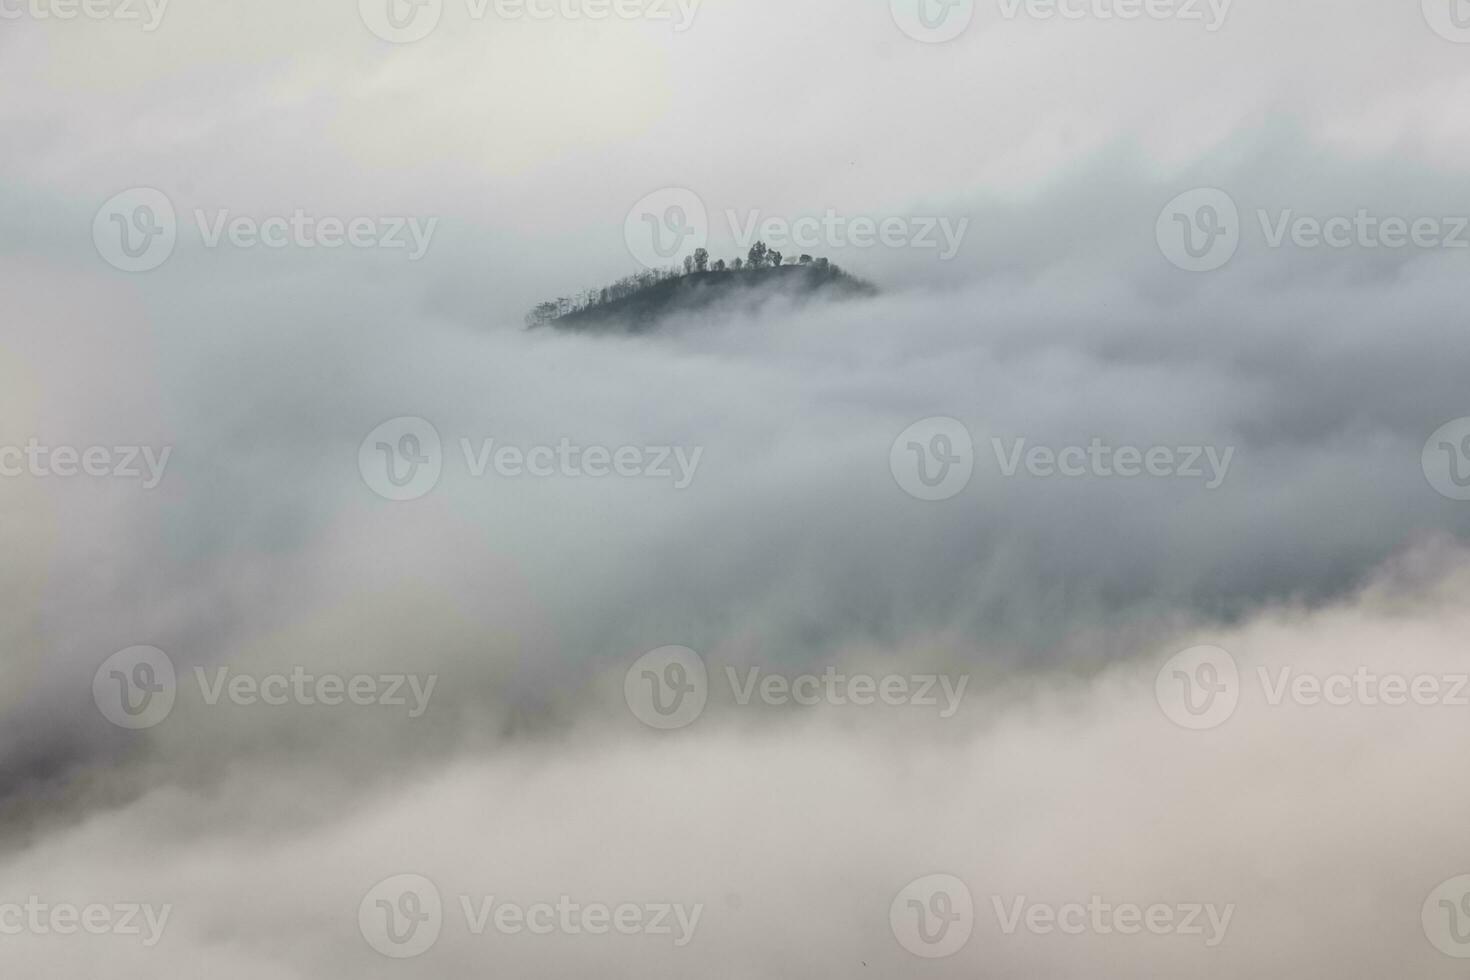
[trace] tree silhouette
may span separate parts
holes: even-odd
[[[589,289],[536,305],[525,317],[526,327],[533,328],[564,318],[615,305],[662,284],[711,270],[720,273],[781,267],[786,260],[781,252],[769,249],[764,242],[756,242],[749,252],[748,260],[737,257],[728,263],[723,259],[716,260],[711,267],[708,249],[699,248],[679,265],[640,271],[599,289]],[[792,265],[813,266],[813,272],[806,278],[814,284],[838,280],[849,280],[856,288],[873,291],[870,285],[849,276],[827,259],[804,254],[797,260],[791,260]]]

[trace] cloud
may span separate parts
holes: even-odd
[[[1156,701],[1154,674],[1173,649],[1151,648],[1087,681],[1059,673],[979,690],[952,721],[842,705],[810,709],[753,726],[727,704],[681,732],[649,732],[627,715],[551,739],[517,739],[491,752],[459,751],[421,760],[369,794],[351,794],[329,777],[315,786],[238,767],[222,755],[219,785],[209,791],[163,790],[58,832],[6,858],[6,876],[47,902],[171,904],[172,916],[156,947],[129,936],[8,938],[10,962],[73,970],[106,954],[117,976],[184,976],[205,956],[227,977],[262,970],[289,976],[441,975],[485,965],[536,976],[595,969],[608,976],[792,969],[811,976],[920,967],[890,931],[889,903],[914,878],[944,872],[966,883],[976,910],[971,941],[951,958],[924,967],[937,975],[1072,976],[1085,967],[1122,978],[1161,965],[1183,976],[1224,976],[1275,968],[1360,978],[1407,966],[1423,977],[1451,974],[1420,928],[1419,906],[1440,882],[1464,871],[1455,816],[1467,802],[1453,772],[1461,706],[1270,703],[1274,676],[1462,677],[1464,554],[1442,550],[1420,557],[1364,592],[1320,611],[1278,610],[1233,628],[1194,635],[1232,653],[1241,675],[1236,712],[1216,729],[1191,732],[1172,723]],[[489,895],[498,903],[701,907],[692,940],[680,948],[668,937],[474,932],[459,900],[478,910]],[[1207,949],[1204,934],[1128,935],[1002,929],[1017,901],[1053,907],[1093,901],[1108,905],[1232,908],[1218,945]],[[445,903],[439,940],[421,958],[400,962],[381,958],[358,931],[358,903],[380,880],[407,873],[428,877]]]
[[[352,10],[243,4],[171,8],[159,31],[122,43],[119,24],[6,21],[0,207],[0,446],[170,450],[162,481],[30,473],[0,479],[0,788],[5,901],[172,903],[166,937],[147,950],[123,937],[4,936],[7,966],[181,977],[206,956],[219,976],[369,976],[484,967],[528,974],[847,973],[921,968],[890,932],[890,903],[911,880],[948,873],[974,892],[976,935],[934,974],[1056,977],[1161,970],[1185,976],[1444,974],[1417,914],[1434,886],[1466,870],[1450,816],[1465,810],[1452,770],[1456,707],[1266,704],[1280,671],[1454,673],[1470,512],[1425,479],[1424,440],[1466,408],[1461,256],[1452,248],[1269,244],[1268,225],[1301,218],[1443,219],[1470,213],[1458,173],[1465,133],[1436,110],[1464,86],[1460,53],[1410,10],[1236,6],[1218,33],[1176,23],[1005,21],[988,7],[961,40],[926,46],[902,35],[884,5],[707,1],[687,33],[650,23],[476,23],[456,13],[417,46],[375,39]],[[631,204],[660,187],[691,187],[708,207],[715,256],[736,252],[724,215],[946,218],[969,229],[952,262],[921,249],[819,247],[885,289],[865,302],[704,311],[639,339],[521,331],[527,306],[631,272],[624,227]],[[697,938],[468,936],[462,920],[410,964],[380,958],[358,932],[357,906],[378,880],[421,873],[456,900],[703,903]],[[1095,893],[1110,902],[1234,904],[1228,937],[1212,950],[1186,937],[1003,934],[991,902],[1086,903]],[[205,247],[195,210],[240,214],[440,218],[421,262],[385,250]],[[737,703],[725,671],[783,678],[834,671],[969,678],[959,713]],[[99,205],[131,185],[161,188],[181,217],[176,252],[145,276],[110,269],[90,235]],[[716,687],[696,725],[650,733],[625,705],[624,672],[640,655],[675,644],[698,651]],[[476,476],[471,462],[489,447],[701,452],[688,488],[654,475]],[[1158,667],[1193,643],[1234,655],[1244,687],[1229,723],[1198,733],[1173,724],[1155,701]],[[1201,186],[1224,190],[1240,213],[1240,247],[1221,269],[1193,274],[1171,265],[1155,234],[1165,204]],[[93,694],[100,665],[131,647],[157,647],[176,669],[176,701],[158,725],[129,731],[106,720]],[[314,677],[435,680],[426,709],[208,696],[210,683]],[[405,416],[427,421],[440,440],[438,481],[416,500],[384,500],[364,437]],[[947,418],[970,439],[969,480],[945,500],[917,500],[902,433]],[[1216,461],[1218,479],[1056,471],[1094,446]]]

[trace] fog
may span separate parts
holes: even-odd
[[[932,45],[907,37],[887,5],[706,0],[682,20],[476,17],[454,2],[425,40],[384,42],[353,9],[172,0],[156,24],[7,17],[0,33],[0,583],[0,964],[18,975],[365,977],[460,975],[1138,977],[1453,975],[1469,859],[1455,820],[1468,802],[1456,779],[1470,514],[1453,478],[1470,354],[1456,221],[1466,210],[1463,53],[1418,12],[1359,4],[1228,5],[1218,31],[1187,20],[1042,19],[983,4],[961,38]],[[815,249],[880,287],[874,298],[745,301],[672,316],[639,337],[523,329],[526,309],[636,272],[636,201],[665,187],[694,192],[714,257],[745,254],[739,228],[756,218],[931,219],[964,232],[957,250],[825,242]],[[207,229],[297,213],[418,228],[415,249],[253,245]],[[177,213],[177,245],[157,268],[127,273],[96,235],[114,194],[156,188]],[[1222,190],[1238,210],[1239,248],[1218,269],[1185,272],[1163,237],[1170,201],[1201,187]],[[666,906],[672,930],[515,929],[486,908]],[[1443,246],[1314,245],[1289,222],[1365,214],[1447,229]],[[26,903],[166,907],[163,920],[67,933]],[[417,948],[392,936],[428,881],[441,903]],[[1128,903],[1169,917],[1130,933],[1115,909]],[[61,446],[110,470],[66,475]]]

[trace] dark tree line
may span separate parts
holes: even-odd
[[[822,270],[835,269],[825,258],[815,259],[805,253],[797,259],[787,259],[781,252],[769,249],[763,241],[756,241],[744,259],[737,257],[729,265],[722,258],[711,264],[708,249],[700,248],[683,260],[682,266],[650,270],[621,278],[612,284],[598,289],[592,289],[538,304],[525,317],[527,327],[539,326],[562,317],[590,310],[616,302],[663,282],[697,274],[735,272],[775,268],[785,265],[814,266]]]

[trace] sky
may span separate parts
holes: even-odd
[[[1470,951],[1470,854],[1461,831],[1460,716],[1470,708],[1463,595],[1470,580],[1470,343],[1460,325],[1470,224],[1467,184],[1470,10],[1460,2],[1109,0],[700,0],[253,2],[0,0],[0,664],[0,963],[18,975],[261,978],[520,976],[1320,977],[1455,976]],[[637,337],[523,329],[526,310],[707,249],[729,261],[759,239],[829,259],[879,287],[874,298],[745,301],[677,315]]]

